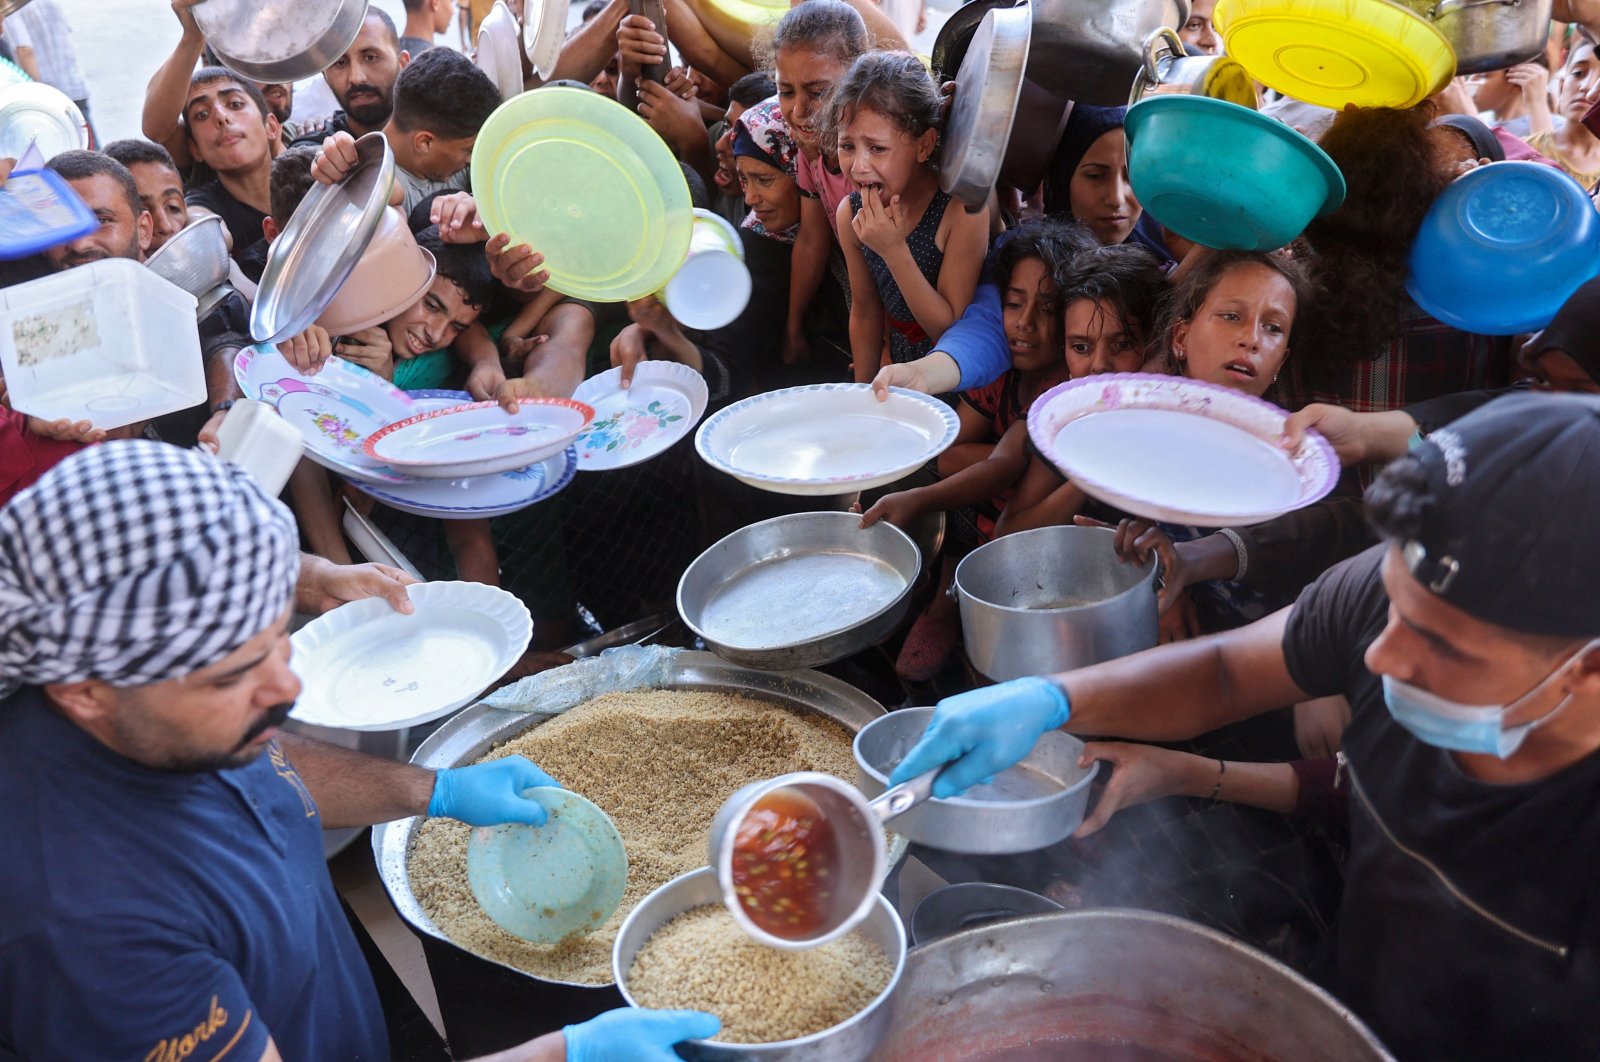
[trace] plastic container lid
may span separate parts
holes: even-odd
[[[1434,25],[1416,13],[1388,0],[1218,0],[1213,17],[1223,37],[1225,53],[1242,64],[1252,77],[1294,99],[1338,110],[1346,106],[1408,108],[1441,90],[1455,72],[1456,58],[1451,44]]]
[[[70,242],[95,231],[99,224],[95,216],[65,180],[53,171],[36,170],[13,174],[0,188],[0,261],[30,256],[51,247]]]
[[[687,182],[672,151],[646,122],[620,104],[588,90],[556,85],[521,94],[501,105],[482,127],[473,150],[472,169],[478,206],[489,233],[509,233],[513,245],[525,243],[544,256],[550,288],[571,296],[598,302],[628,301],[658,292],[683,262],[689,248],[693,214]]]

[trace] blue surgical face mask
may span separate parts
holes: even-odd
[[[1504,722],[1520,705],[1538,695],[1572,664],[1600,644],[1599,638],[1577,651],[1525,694],[1506,705],[1469,705],[1456,702],[1387,675],[1382,676],[1384,701],[1393,718],[1420,740],[1436,747],[1462,752],[1490,755],[1506,760],[1519,749],[1529,733],[1553,720],[1572,700],[1570,693],[1539,719],[1507,727]]]

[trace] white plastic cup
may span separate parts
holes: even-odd
[[[684,263],[662,290],[662,300],[677,322],[702,331],[722,328],[736,320],[748,304],[752,287],[738,232],[727,220],[706,210],[696,208],[689,253]]]

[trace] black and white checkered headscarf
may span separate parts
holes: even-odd
[[[20,686],[99,679],[120,687],[172,680],[215,663],[278,620],[291,602],[299,568],[298,535],[290,512],[241,469],[202,452],[143,440],[107,442],[71,456],[0,510],[0,697]]]

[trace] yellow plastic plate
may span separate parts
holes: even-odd
[[[482,127],[474,148],[472,164],[475,197],[489,233],[509,233],[513,244],[526,243],[544,256],[550,287],[572,297],[601,302],[633,300],[657,292],[684,262],[694,221],[688,186],[673,153],[645,121],[615,101],[584,89],[555,85],[519,95],[500,106]]]
[[[1223,37],[1226,54],[1237,60],[1253,78],[1294,99],[1337,110],[1351,104],[1361,107],[1411,107],[1440,90],[1455,73],[1456,57],[1447,39],[1422,16],[1387,0],[1218,0],[1213,18]]]

